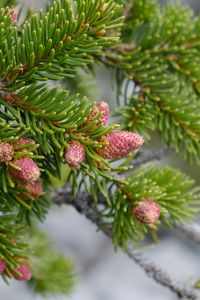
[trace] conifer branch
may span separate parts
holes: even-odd
[[[195,17],[192,10],[189,7],[177,5],[169,5],[163,8],[160,7],[158,1],[128,1],[133,4],[125,21],[125,25],[122,34],[122,39],[118,45],[104,55],[101,61],[123,72],[117,85],[122,85],[123,82],[132,81],[137,88],[129,98],[125,106],[117,110],[118,115],[123,117],[122,122],[126,129],[139,132],[148,138],[148,134],[146,129],[157,129],[165,143],[169,147],[174,149],[177,153],[181,152],[186,159],[194,159],[200,164],[199,155],[200,151],[199,144],[200,134],[198,113],[194,114],[200,110],[199,99],[199,44],[198,40],[199,36],[199,17]],[[141,101],[141,93],[143,96],[143,101]],[[125,94],[125,90],[121,93]]]
[[[88,2],[61,0],[54,0],[46,13],[40,10],[40,14],[34,14],[30,19],[26,21],[22,29],[21,37],[17,37],[17,30],[15,26],[11,26],[11,34],[5,37],[10,42],[4,54],[8,61],[9,67],[1,70],[0,74],[3,79],[6,86],[14,85],[16,87],[20,82],[24,84],[48,79],[53,80],[60,80],[65,77],[69,77],[73,76],[77,67],[82,67],[93,62],[95,55],[101,52],[104,47],[108,48],[112,44],[118,40],[118,37],[106,36],[110,30],[118,30],[121,26],[124,18],[115,16],[122,7],[116,4],[113,0],[109,0],[104,8],[105,1],[98,2]],[[0,45],[0,49],[5,50],[5,46]],[[12,50],[9,50],[9,45]]]
[[[161,9],[157,0],[104,0],[98,1],[82,0],[52,0],[46,10],[28,17],[18,29],[17,24],[20,11],[10,6],[15,2],[11,0],[0,0],[0,192],[1,230],[0,273],[6,279],[13,278],[21,280],[29,280],[31,275],[27,247],[18,236],[31,222],[33,215],[42,221],[50,205],[48,192],[52,185],[52,176],[60,179],[63,162],[69,170],[66,187],[54,194],[54,201],[58,204],[66,203],[73,206],[104,231],[107,236],[112,239],[115,247],[119,246],[156,281],[172,290],[180,298],[197,299],[193,290],[174,283],[168,275],[153,264],[145,260],[137,250],[132,248],[129,241],[142,240],[147,233],[151,231],[156,235],[156,230],[161,222],[170,226],[177,222],[182,223],[192,220],[198,211],[199,189],[190,177],[175,169],[150,163],[140,167],[144,163],[158,160],[165,154],[164,150],[156,151],[146,150],[136,153],[146,139],[150,138],[149,131],[157,128],[166,144],[177,151],[182,150],[185,158],[195,157],[200,164],[199,93],[200,74],[199,69],[199,39],[200,17],[193,17],[190,9],[176,5]],[[109,118],[109,105],[103,101],[94,105],[78,95],[70,96],[68,92],[60,87],[51,88],[49,80],[57,81],[67,77],[73,77],[77,68],[85,68],[98,60],[117,69],[118,94],[124,96],[124,103],[115,114],[123,124],[120,131],[118,124],[106,125]],[[183,227],[183,231],[194,240],[199,240],[193,229],[188,227]],[[121,4],[128,4],[124,6],[125,24],[119,41],[121,26],[124,19],[121,15],[123,9]],[[130,171],[129,165],[133,165],[137,170]],[[62,290],[63,284],[59,283],[58,289]],[[47,277],[50,269],[45,268]]]
[[[129,244],[126,250],[124,250],[127,255],[134,261],[145,271],[147,275],[151,277],[158,283],[163,286],[168,288],[177,295],[179,299],[186,298],[190,300],[194,300],[198,298],[198,297],[195,291],[192,287],[180,284],[175,281],[164,271],[153,263],[149,261],[137,250],[130,244]],[[113,232],[111,228],[103,228],[104,220],[99,217],[99,213],[96,207],[94,206],[93,201],[91,196],[85,192],[83,192],[74,200],[71,195],[71,188],[67,183],[63,188],[53,193],[53,203],[60,205],[64,204],[71,205],[79,212],[87,217],[92,223],[96,224],[98,228],[102,227],[102,231],[104,232],[106,236],[112,239],[113,237]]]
[[[131,163],[134,167],[138,167],[143,164],[151,161],[152,162],[158,161],[162,159],[164,156],[166,152],[164,149],[155,150],[145,149],[141,149],[138,153],[134,159]]]

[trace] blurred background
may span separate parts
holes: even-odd
[[[44,298],[33,294],[23,283],[12,282],[10,286],[6,286],[3,281],[0,281],[0,299],[5,300],[41,300],[45,299],[50,300],[54,299],[59,300],[133,300],[174,300],[176,299],[168,290],[161,287],[148,278],[140,268],[132,262],[120,251],[114,253],[113,248],[109,240],[100,233],[96,233],[96,228],[90,222],[80,215],[72,208],[63,206],[62,208],[53,207],[46,220],[43,229],[48,232],[57,248],[68,256],[73,260],[76,270],[76,285],[74,290],[70,296],[65,296],[55,295]],[[145,255],[168,271],[172,277],[184,282],[192,283],[200,278],[200,262],[199,255],[200,247],[191,242],[179,233],[175,232],[163,231],[161,237],[161,243],[142,250]],[[111,106],[115,106],[115,91],[111,87],[113,84],[111,76],[107,70],[98,68],[95,80],[91,78],[90,98],[93,100],[104,99],[110,102]],[[199,168],[195,168],[179,160],[173,153],[169,153],[165,160],[166,163],[184,170],[199,181]],[[41,7],[44,1],[40,0],[21,0],[24,4]],[[200,3],[196,0],[186,0],[181,3],[187,3],[192,6],[197,12],[200,8]],[[159,143],[156,136],[151,146],[158,147]],[[162,1],[163,4],[168,1]]]

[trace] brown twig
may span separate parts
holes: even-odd
[[[140,151],[137,155],[132,162],[132,164],[134,167],[138,167],[143,164],[149,162],[149,161],[154,162],[158,161],[162,159],[166,153],[167,152],[163,149],[162,148],[156,151],[155,150],[147,149],[144,148],[140,150]]]
[[[176,229],[177,227],[178,231],[182,233],[190,239],[198,243],[200,243],[200,225],[195,223],[188,225],[182,225],[176,224]]]
[[[198,297],[193,287],[188,286],[180,284],[175,281],[161,268],[155,264],[149,261],[137,250],[131,245],[129,244],[127,248],[124,252],[144,270],[148,276],[152,277],[156,282],[165,287],[169,289],[178,296],[179,299],[185,298],[189,300],[193,300],[198,299]],[[103,220],[99,217],[99,213],[96,206],[94,206],[91,196],[87,193],[83,192],[75,199],[72,198],[71,193],[71,188],[67,183],[64,187],[53,194],[53,203],[60,205],[65,204],[69,204],[73,206],[76,210],[87,217],[93,223],[99,227],[103,224]],[[113,238],[112,228],[106,228],[102,227],[102,231],[106,234],[105,235],[111,239]]]

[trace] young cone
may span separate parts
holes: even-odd
[[[11,8],[9,8],[8,13],[11,14],[11,18],[12,22],[17,22],[19,17],[19,15],[18,11]]]
[[[86,124],[88,124],[96,118],[97,118],[100,113],[101,115],[101,116],[99,120],[97,121],[97,125],[95,126],[103,125],[101,126],[105,126],[109,118],[110,111],[109,109],[109,105],[104,101],[100,101],[102,102],[99,102],[95,105],[94,106],[86,122]]]
[[[27,137],[24,137],[19,139],[14,143],[13,148],[14,146],[14,148],[22,146],[24,146],[24,148],[20,149],[15,149],[15,151],[25,151],[29,149],[27,148],[30,148],[25,146],[29,144],[35,145],[35,141],[31,138]]]
[[[133,210],[133,214],[137,220],[143,223],[147,224],[152,225],[156,224],[160,217],[160,206],[155,202],[151,199],[146,199],[139,202],[139,204]]]
[[[31,158],[27,157],[22,157],[14,161],[14,163],[18,168],[19,166],[20,170],[17,170],[12,168],[11,170],[11,174],[14,178],[22,181],[23,182],[34,182],[38,180],[40,176],[40,170],[37,165]]]
[[[104,12],[108,6],[108,3],[105,3],[102,8],[101,12]]]
[[[0,273],[1,275],[4,271],[6,267],[6,265],[4,261],[2,260],[0,260]]]
[[[44,194],[42,183],[39,181],[35,181],[37,182],[29,182],[23,185],[23,189],[24,187],[28,192],[29,195],[35,200],[37,199]]]
[[[13,146],[10,144],[5,142],[1,142],[3,143],[0,143],[0,163],[6,162],[4,163],[6,163],[13,159],[12,158],[14,154]]]
[[[14,275],[14,277],[16,280],[23,281],[28,281],[30,280],[32,275],[30,266],[26,265],[21,265],[21,266],[17,268],[17,270],[20,274],[21,272],[21,275]]]
[[[122,158],[126,156],[133,151],[136,150],[141,147],[144,142],[144,141],[143,137],[136,133],[125,131],[116,130],[107,134],[107,135],[100,138],[100,142],[104,142],[108,144],[107,145],[100,147],[102,148],[97,149],[97,153],[104,158],[109,159],[118,159]]]
[[[83,145],[80,142],[76,141],[70,141],[69,144],[68,148],[65,149],[64,154],[64,159],[65,163],[66,163],[72,168],[77,168],[85,159],[85,149]]]

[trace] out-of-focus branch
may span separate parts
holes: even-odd
[[[137,155],[132,162],[132,165],[135,167],[139,167],[141,164],[146,163],[150,161],[152,162],[161,160],[165,155],[166,154],[166,150],[165,150],[161,148],[161,149],[154,151],[156,150],[148,149],[141,149],[138,153]]]
[[[179,299],[184,298],[190,300],[194,300],[198,298],[195,291],[192,287],[180,284],[175,281],[161,268],[153,263],[149,261],[137,250],[131,245],[129,244],[126,250],[124,250],[127,255],[134,261],[145,271],[147,275],[153,278],[159,284],[168,288],[177,295]],[[103,224],[103,219],[99,218],[99,213],[96,206],[94,206],[91,196],[85,192],[83,192],[75,199],[72,198],[71,193],[71,189],[68,183],[65,187],[59,190],[53,194],[53,203],[60,205],[65,204],[69,204],[73,206],[76,210],[87,217],[91,221],[99,227]],[[112,239],[113,233],[111,228],[106,228],[102,227],[102,231],[106,234],[106,236]]]
[[[178,231],[182,233],[192,240],[198,243],[200,243],[200,225],[195,223],[194,223],[190,225],[178,225],[177,223],[176,227],[178,230]]]

